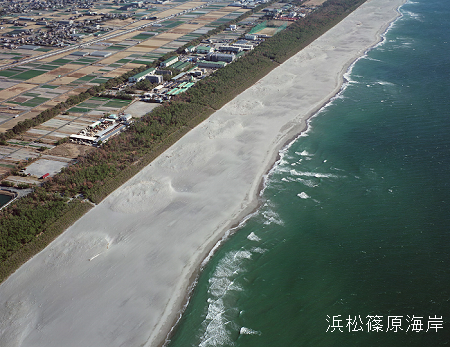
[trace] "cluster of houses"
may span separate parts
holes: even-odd
[[[233,3],[229,6],[240,7],[247,9],[252,9],[261,4],[267,3],[269,1],[267,0],[241,0]]]
[[[15,19],[5,20],[1,24],[12,24],[23,28],[17,28],[4,34],[0,41],[4,47],[13,48],[17,48],[17,45],[21,45],[25,44],[39,46],[62,47],[78,42],[87,35],[94,33],[99,33],[111,30],[111,29],[100,24],[106,21],[116,19],[125,19],[130,18],[131,14],[127,13],[103,13],[99,14],[90,11],[83,14],[78,14],[78,11],[73,11],[74,16],[64,20],[48,20],[43,17],[38,19],[31,17],[19,17]],[[36,24],[42,26],[42,28],[36,29],[30,28],[28,24]],[[82,20],[74,20],[84,16],[97,16],[94,18],[89,18]]]
[[[82,9],[89,9],[94,5],[94,1],[88,0],[51,0],[29,1],[14,1],[4,0],[0,2],[1,8],[0,15],[2,16],[14,13],[28,13],[32,11],[58,11],[62,9],[70,8],[69,11],[74,10],[77,8]]]

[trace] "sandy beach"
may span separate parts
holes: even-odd
[[[120,347],[157,346],[161,344],[179,315],[189,287],[201,262],[225,232],[256,208],[262,178],[273,164],[280,149],[306,127],[306,120],[340,90],[344,74],[350,65],[369,48],[380,41],[381,35],[398,15],[397,9],[405,0],[368,0],[365,4],[328,32],[230,102],[190,132],[153,162],[74,224],[44,250],[29,261],[0,286],[0,346],[11,347],[39,346],[52,347]]]

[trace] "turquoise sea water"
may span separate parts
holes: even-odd
[[[450,2],[445,0],[418,0],[404,5],[401,10],[403,15],[386,34],[386,40],[356,63],[348,76],[349,82],[345,90],[311,121],[309,131],[284,151],[281,159],[269,176],[260,211],[222,245],[206,266],[169,346],[243,346],[442,346],[450,344],[450,23]]]

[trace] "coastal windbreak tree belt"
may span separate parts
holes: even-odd
[[[78,159],[77,163],[65,169],[25,198],[19,199],[0,212],[0,281],[4,280],[16,269],[33,255],[42,249],[69,226],[93,206],[90,202],[80,199],[71,199],[79,194],[97,204],[111,192],[133,176],[191,129],[207,118],[216,110],[255,83],[270,71],[306,46],[344,18],[366,0],[328,0],[317,10],[304,19],[297,21],[271,39],[266,40],[252,51],[235,62],[219,70],[211,76],[200,81],[187,92],[174,98],[170,103],[160,106],[137,122],[127,131],[110,140],[100,148]],[[107,84],[112,86],[119,82],[114,80]],[[97,89],[103,89],[109,86],[104,86]],[[80,101],[87,95],[82,95]]]

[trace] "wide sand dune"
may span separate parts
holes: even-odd
[[[155,346],[164,338],[179,311],[192,276],[201,261],[225,231],[255,208],[260,179],[274,161],[277,151],[286,141],[304,128],[306,119],[339,90],[343,74],[353,60],[379,40],[379,35],[397,15],[395,10],[404,0],[370,0],[341,23],[229,103],[189,133],[151,164],[88,213],[43,251],[28,262],[0,286],[0,346],[90,347]]]

